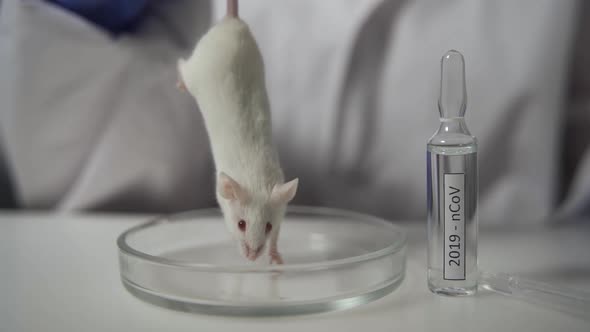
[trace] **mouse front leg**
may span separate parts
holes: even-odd
[[[281,255],[278,251],[278,247],[277,243],[278,243],[279,230],[277,229],[271,236],[270,241],[269,252],[270,260],[270,264],[276,264],[280,265],[284,263],[283,262]]]

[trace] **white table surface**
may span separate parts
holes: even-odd
[[[345,311],[312,315],[271,318],[242,318],[191,314],[173,311],[142,302],[127,292],[120,283],[115,239],[125,229],[148,218],[140,216],[97,214],[75,215],[33,213],[19,214],[0,211],[0,331],[257,331],[454,331],[590,331],[590,321],[496,294],[480,292],[477,296],[468,298],[448,298],[431,294],[426,287],[426,260],[424,223],[415,223],[407,227],[409,237],[407,275],[400,288],[393,293],[373,303]],[[590,227],[568,227],[531,230],[490,229],[480,228],[480,262],[483,269],[515,273],[540,280],[590,290]]]

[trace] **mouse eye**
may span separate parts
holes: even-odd
[[[272,229],[272,225],[269,221],[268,223],[267,221],[265,229],[266,234],[268,234]]]
[[[238,224],[238,228],[243,232],[245,232],[246,228],[246,222],[243,220],[239,220]]]

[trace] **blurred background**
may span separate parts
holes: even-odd
[[[481,224],[554,223],[590,216],[590,5],[587,1],[563,0],[458,0],[440,1],[418,0],[241,0],[240,16],[249,24],[263,53],[272,112],[274,137],[287,178],[301,178],[295,203],[339,207],[375,214],[393,220],[424,220],[426,216],[426,143],[438,126],[438,94],[441,56],[449,49],[458,49],[465,55],[468,94],[467,125],[479,140],[480,216]],[[214,171],[205,130],[196,102],[187,94],[176,89],[176,59],[187,56],[206,30],[225,14],[225,1],[185,0],[0,0],[0,208],[78,211],[171,212],[214,206],[213,177]]]

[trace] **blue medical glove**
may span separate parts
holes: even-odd
[[[119,34],[133,29],[142,18],[144,14],[146,6],[149,0],[46,0],[77,14],[92,22],[98,26],[114,34]]]

